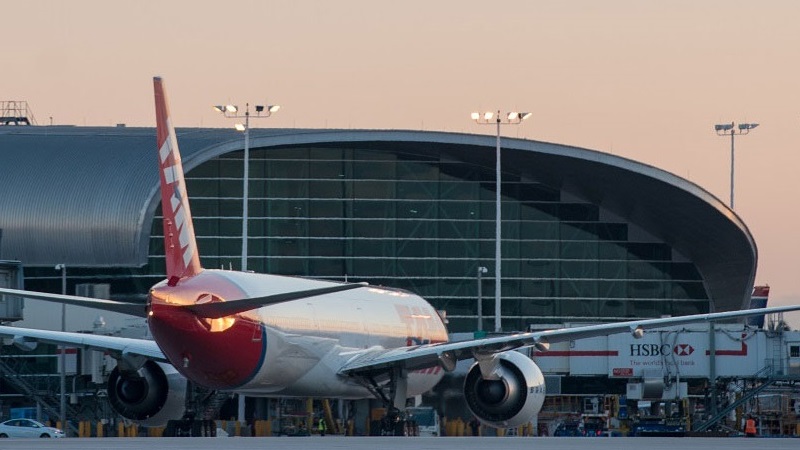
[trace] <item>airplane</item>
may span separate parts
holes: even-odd
[[[545,351],[551,343],[624,332],[640,338],[646,329],[799,310],[800,305],[632,321],[493,336],[460,342],[449,342],[446,324],[439,312],[421,297],[401,289],[236,271],[201,268],[178,145],[162,78],[154,77],[157,141],[167,278],[151,287],[145,304],[0,288],[0,295],[22,297],[125,313],[146,318],[153,340],[137,339],[0,326],[0,335],[19,343],[45,342],[107,352],[118,361],[109,377],[107,391],[111,407],[122,416],[146,426],[158,426],[184,415],[187,381],[211,390],[257,397],[314,397],[352,399],[379,398],[391,414],[400,415],[408,398],[431,390],[460,360],[475,359],[465,378],[463,393],[469,409],[483,424],[498,428],[511,428],[527,423],[541,410],[545,395],[545,381],[541,371],[532,359],[515,350],[532,347]]]

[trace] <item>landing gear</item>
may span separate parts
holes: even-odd
[[[196,387],[193,383],[187,380],[184,408],[184,414],[181,419],[169,420],[164,431],[164,437],[216,437],[217,428],[216,423],[213,419],[217,416],[223,403],[230,398],[229,394]]]
[[[380,384],[373,375],[365,377],[368,382],[368,387],[376,397],[382,401],[387,412],[380,422],[380,435],[385,436],[406,436],[406,415],[405,410],[407,397],[408,377],[408,372],[404,369],[397,367],[392,367],[388,374],[388,382]]]
[[[405,436],[406,426],[406,415],[404,411],[401,411],[395,408],[390,408],[387,413],[381,421],[381,436]]]

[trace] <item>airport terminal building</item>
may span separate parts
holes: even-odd
[[[478,267],[489,268],[482,280],[484,329],[492,329],[494,305],[495,185],[495,136],[401,130],[254,129],[250,131],[249,234],[248,269],[259,272],[360,282],[404,288],[427,298],[437,309],[446,310],[453,333],[477,329]],[[606,153],[545,142],[506,138],[502,139],[502,310],[504,331],[525,330],[531,325],[571,322],[601,322],[740,309],[749,304],[757,263],[757,247],[745,224],[723,202],[695,184],[660,169]],[[150,286],[165,277],[155,130],[151,128],[103,127],[6,127],[0,127],[0,260],[22,261],[26,289],[61,292],[60,274],[52,269],[57,264],[67,264],[69,293],[75,293],[75,285],[107,285],[111,298],[143,301]],[[240,268],[244,139],[232,129],[178,129],[178,133],[201,260],[204,268]]]

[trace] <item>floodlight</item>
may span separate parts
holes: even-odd
[[[509,112],[507,115],[507,119],[510,120],[517,120],[519,117],[519,113],[517,112]]]
[[[235,124],[235,130],[242,132],[240,131],[245,131],[246,128],[244,124],[239,123]]]
[[[519,112],[520,120],[525,120],[532,116],[532,113],[528,112],[521,112],[520,114]]]
[[[238,107],[234,105],[226,105],[225,108],[226,111],[231,113],[235,113],[238,111]]]
[[[255,111],[258,113],[260,113],[264,111],[264,106],[262,105],[255,105]]]
[[[489,111],[490,112],[485,112],[483,116],[484,120],[491,120],[493,116],[493,112]]]
[[[480,113],[476,112],[472,112],[471,115],[471,119],[474,120],[479,120],[480,118]]]
[[[220,113],[224,113],[225,111],[225,106],[219,105],[215,105],[217,106],[213,106],[214,110]]]
[[[282,107],[279,105],[269,105],[268,107],[268,111],[271,113],[276,112]]]
[[[733,128],[733,124],[719,124],[715,125],[715,130],[718,131],[727,131],[732,129]]]

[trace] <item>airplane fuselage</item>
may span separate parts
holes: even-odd
[[[331,282],[299,278],[219,270],[205,270],[171,287],[166,281],[155,285],[150,293],[148,323],[154,337],[169,360],[187,378],[207,388],[242,392],[248,395],[327,396],[354,398],[373,397],[365,387],[349,378],[335,375],[338,368],[370,347],[393,348],[448,341],[446,327],[436,310],[425,300],[408,292],[372,286],[272,305],[220,319],[203,319],[176,306],[254,297],[336,285]],[[441,378],[443,372],[439,365],[409,374],[408,395],[415,395],[430,390]]]

